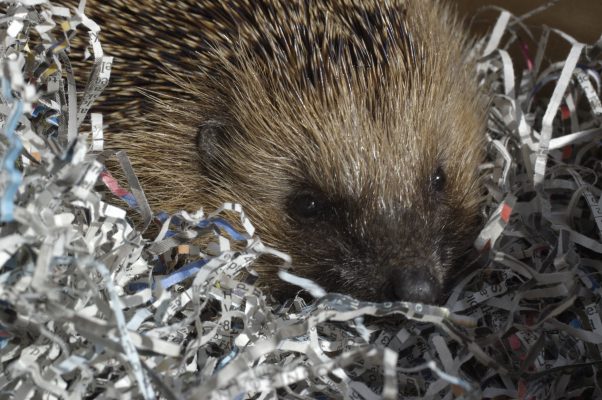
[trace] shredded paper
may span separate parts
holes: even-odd
[[[88,112],[109,81],[113,59],[102,51],[98,25],[86,16],[84,0],[76,10],[42,0],[2,1],[0,20],[1,133],[0,146],[0,398],[15,399],[145,398],[247,399],[367,399],[501,399],[602,398],[601,362],[602,183],[598,179],[602,170],[601,38],[594,46],[580,43],[563,33],[544,26],[537,35],[527,30],[521,19],[501,9],[492,31],[473,50],[479,61],[475,77],[492,96],[487,133],[487,161],[481,166],[487,193],[482,212],[487,222],[475,242],[484,265],[461,278],[444,307],[402,302],[373,304],[323,290],[315,284],[286,272],[293,259],[262,244],[251,223],[238,204],[226,203],[221,209],[171,215],[150,209],[126,154],[103,151],[103,115]],[[303,287],[315,300],[296,297],[280,305],[258,286],[253,261],[266,252],[281,260],[281,278]],[[122,188],[102,163],[108,157],[118,158],[130,185]],[[159,235],[148,240],[131,223],[131,215],[140,214],[145,224],[160,224]],[[547,43],[554,40],[568,43],[566,59],[550,60],[546,54]],[[89,43],[84,60],[73,61],[70,46],[76,36]],[[73,66],[87,63],[91,72],[84,83]],[[122,200],[107,202],[107,189]]]

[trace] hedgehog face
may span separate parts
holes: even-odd
[[[407,300],[434,303],[440,301],[458,258],[472,242],[477,222],[479,188],[476,170],[481,158],[483,109],[458,44],[454,47],[441,37],[421,38],[416,34],[410,43],[407,35],[379,37],[379,44],[387,47],[386,60],[375,49],[374,37],[359,38],[338,32],[341,51],[318,62],[308,55],[319,51],[320,38],[314,48],[301,48],[309,42],[295,35],[271,42],[271,46],[283,42],[298,43],[297,54],[260,52],[243,48],[236,57],[222,57],[220,73],[213,69],[199,90],[205,104],[213,103],[213,109],[204,108],[199,140],[203,169],[215,198],[239,200],[257,225],[260,236],[269,244],[292,255],[294,273],[313,279],[329,290],[350,294],[364,300]],[[381,9],[378,17],[399,24],[398,15]],[[321,40],[335,42],[334,37]]]
[[[279,81],[250,79],[239,77],[237,95],[232,97],[227,118],[216,113],[201,131],[199,145],[218,197],[239,199],[258,226],[258,232],[265,241],[292,256],[294,273],[313,279],[330,291],[341,292],[366,300],[405,300],[435,303],[440,301],[459,256],[466,251],[474,237],[477,220],[479,190],[476,170],[481,156],[481,118],[474,98],[462,92],[464,88],[451,79],[431,88],[420,87],[420,96],[402,97],[412,89],[401,90],[407,77],[398,77],[396,83],[354,82],[361,96],[342,87],[325,95],[319,86],[291,89],[277,86]]]

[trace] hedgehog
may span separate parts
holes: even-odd
[[[480,223],[479,206],[482,196],[478,167],[483,158],[486,107],[476,82],[469,35],[449,4],[433,0],[115,0],[110,2],[88,1],[86,14],[102,26],[100,37],[107,54],[114,56],[112,77],[100,109],[105,115],[108,147],[126,150],[153,209],[171,211],[218,208],[224,201],[238,201],[255,224],[262,241],[292,256],[292,273],[317,281],[325,290],[347,294],[366,301],[410,301],[437,304],[443,301],[451,282],[464,270],[463,256],[469,251]],[[278,265],[267,258],[256,266],[263,286],[277,297],[293,295],[296,291],[277,277]]]

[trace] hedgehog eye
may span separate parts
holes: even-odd
[[[436,192],[442,192],[445,187],[446,180],[446,176],[442,168],[443,167],[438,167],[434,174],[432,175],[431,180],[431,185],[432,189]]]
[[[320,216],[324,211],[326,207],[326,202],[319,196],[313,193],[307,192],[303,192],[298,194],[297,194],[290,199],[288,205],[289,213],[294,217],[305,219],[311,219]]]

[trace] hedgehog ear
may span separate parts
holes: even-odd
[[[227,139],[226,125],[220,121],[214,120],[209,120],[202,122],[197,131],[196,140],[197,149],[201,157],[201,162],[203,169],[207,171],[210,165],[215,163],[219,158],[220,149],[223,147]]]

